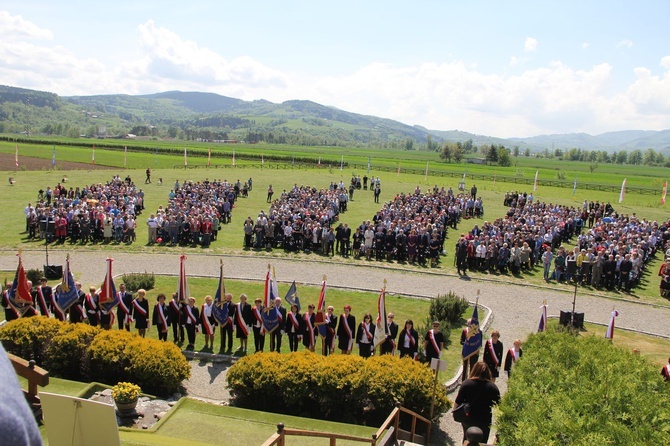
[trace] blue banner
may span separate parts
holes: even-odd
[[[467,331],[467,336],[462,348],[462,358],[465,360],[478,353],[482,345],[482,334],[479,327],[478,308],[476,303],[471,319],[468,324]]]
[[[294,280],[285,297],[285,299],[289,305],[289,309],[292,305],[297,305],[298,312],[300,312],[301,308],[301,306],[299,298],[297,294],[297,289],[295,281]]]
[[[60,289],[57,295],[57,302],[60,308],[64,311],[66,310],[78,301],[78,290],[76,289],[75,282],[70,269],[69,258],[66,262],[66,270],[63,276],[65,278],[59,287]]]

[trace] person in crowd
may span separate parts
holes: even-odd
[[[303,315],[303,321],[302,325],[303,329],[303,344],[307,350],[314,352],[315,348],[316,340],[318,333],[318,329],[315,324],[315,305],[311,304],[308,307],[308,312]]]
[[[289,352],[295,352],[298,348],[299,342],[302,338],[302,334],[304,330],[302,323],[302,318],[298,311],[297,305],[293,304],[291,307],[286,319],[284,329],[287,334],[289,342]]]
[[[507,373],[509,379],[511,375],[513,367],[516,363],[523,353],[521,346],[521,339],[516,339],[513,343],[513,348],[509,349],[506,354],[505,358],[504,369]]]
[[[342,354],[351,354],[352,351],[356,333],[356,320],[355,316],[351,314],[351,305],[345,305],[343,314],[341,314],[337,326],[338,347],[341,351]]]
[[[415,359],[418,352],[418,340],[419,336],[417,331],[414,328],[413,321],[409,319],[405,321],[404,327],[400,333],[398,342],[399,344],[400,358],[408,357]]]
[[[239,303],[235,305],[234,318],[234,329],[236,332],[236,336],[240,341],[240,346],[235,352],[241,355],[246,355],[247,351],[247,342],[253,319],[253,315],[251,305],[247,303],[247,294],[241,294]]]
[[[440,329],[440,325],[439,321],[433,321],[432,325],[432,329],[428,330],[424,339],[424,349],[426,358],[429,366],[433,358],[438,359],[440,358],[444,347],[444,336]]]
[[[202,331],[205,336],[205,344],[204,349],[206,350],[213,351],[213,346],[216,328],[217,323],[212,313],[213,305],[213,298],[208,294],[205,298],[205,302],[202,306],[200,312],[200,318]]]
[[[488,365],[491,372],[491,379],[494,384],[499,374],[500,367],[503,359],[503,353],[504,349],[503,344],[499,339],[500,335],[499,331],[495,330],[491,334],[491,338],[487,340],[484,346],[484,350],[483,361]]]
[[[380,347],[380,354],[382,355],[386,354],[395,355],[396,345],[396,340],[398,333],[398,324],[394,322],[394,313],[390,312],[387,315],[387,322],[388,332],[386,338],[383,342]]]
[[[132,301],[133,309],[133,317],[135,321],[135,327],[138,331],[138,333],[141,337],[145,337],[147,329],[149,328],[149,304],[146,298],[146,290],[140,288],[137,292],[137,298]]]
[[[168,331],[170,324],[170,314],[168,305],[166,303],[166,298],[165,294],[161,293],[157,295],[157,302],[154,307],[152,315],[152,324],[157,328],[159,340],[163,341],[167,341]]]
[[[376,327],[372,322],[372,317],[370,313],[366,313],[363,318],[363,320],[358,327],[356,334],[356,342],[359,347],[359,353],[361,357],[368,358],[373,354],[374,348],[374,335]]]
[[[463,433],[463,441],[466,442],[465,434],[470,427],[475,426],[481,429],[483,433],[482,443],[488,443],[492,421],[492,406],[497,405],[500,401],[500,392],[498,388],[492,380],[491,372],[487,364],[483,362],[479,362],[474,365],[471,371],[469,378],[462,383],[454,402],[455,408],[465,403],[470,404],[470,410],[467,422],[462,423]]]
[[[195,345],[196,337],[196,333],[198,332],[200,323],[200,314],[198,309],[195,305],[196,299],[193,297],[189,297],[186,305],[183,306],[183,310],[182,312],[184,321],[184,325],[187,335],[188,341],[187,350],[193,350]]]

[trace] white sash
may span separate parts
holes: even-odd
[[[494,350],[492,341],[489,339],[487,342],[487,347],[492,358],[494,362],[495,368],[499,368],[500,361],[496,354]]]
[[[156,304],[158,311],[158,315],[164,330],[168,330],[168,323],[163,310],[163,306],[159,303]]]
[[[90,294],[85,294],[86,302],[87,302],[90,309],[86,311],[92,314],[98,313],[97,312],[97,305],[93,299],[93,296]]]
[[[149,316],[148,315],[148,312],[141,306],[137,300],[138,299],[134,299],[132,303],[134,308],[138,311],[145,317]]]
[[[373,340],[373,336],[372,334],[366,326],[366,324],[365,323],[361,323],[361,326],[363,329],[365,336],[367,336],[368,341],[372,341]]]
[[[412,348],[414,348],[416,345],[416,341],[409,331],[406,331],[406,336],[405,334],[406,339]]]
[[[441,356],[441,350],[438,345],[435,338],[434,330],[432,329],[428,331],[430,341],[438,357]]]
[[[199,330],[197,322],[197,320],[192,312],[192,309],[190,305],[186,305],[185,307],[188,319],[195,327],[196,332],[200,331]]]
[[[118,293],[119,306],[125,314],[124,319],[124,324],[128,324],[132,322],[133,322],[131,311],[127,306],[123,300],[123,297],[125,293],[119,292]]]
[[[315,343],[314,330],[309,313],[305,313],[304,317],[307,328],[310,341],[309,347],[314,347]]]
[[[201,318],[203,327],[205,331],[205,334],[210,335],[214,334],[214,327],[212,323],[210,322],[208,317],[205,312],[205,310],[206,304],[203,304],[201,308]]]
[[[348,324],[348,318],[343,314],[341,315],[342,323],[348,336],[350,340],[353,339],[353,334],[351,329]]]
[[[511,356],[513,363],[517,363],[515,362],[518,360],[518,356],[516,350],[515,352],[514,348],[511,348],[509,351],[509,353]]]
[[[57,303],[57,299],[55,293],[52,293],[51,297],[52,307],[55,313],[57,318],[61,321],[65,321],[66,317],[65,313]]]
[[[288,316],[294,328],[296,333],[299,334],[298,330],[299,330],[300,325],[298,320],[295,314],[291,312]]]
[[[261,309],[257,307],[253,307],[253,313],[255,318],[260,325],[260,330],[261,334],[265,333],[267,331],[266,330],[263,323],[262,318],[260,313]]]
[[[43,313],[41,314],[46,317],[50,317],[50,315],[45,298],[43,294],[42,289],[43,287],[39,286],[38,288],[37,286],[37,291],[40,303],[40,309]]]
[[[239,303],[235,306],[237,306],[236,316],[237,322],[237,327],[242,330],[243,334],[248,337],[248,330],[242,314],[242,307],[241,303]]]

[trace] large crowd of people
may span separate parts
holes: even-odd
[[[68,241],[73,244],[99,243],[103,242],[132,243],[135,239],[136,218],[144,208],[144,192],[134,184],[130,177],[122,179],[117,175],[105,184],[100,183],[77,187],[66,187],[66,177],[53,188],[39,189],[37,201],[34,206],[31,202],[24,208],[28,238],[57,242],[62,244]]]

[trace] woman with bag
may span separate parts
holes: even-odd
[[[466,441],[465,434],[471,426],[475,426],[481,429],[483,433],[481,443],[488,443],[488,441],[492,419],[492,406],[499,403],[500,399],[500,393],[498,388],[492,381],[492,377],[491,372],[487,364],[483,362],[478,362],[472,368],[469,378],[462,383],[455,401],[455,407],[452,413],[456,422],[461,422],[463,429],[463,441]]]

